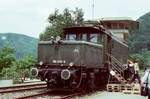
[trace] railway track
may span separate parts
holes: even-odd
[[[15,99],[21,97],[23,97],[36,94],[41,93],[43,92],[41,91],[45,92],[47,85],[46,87],[46,83],[34,83],[30,84],[23,84],[7,87],[0,87],[0,99],[2,98],[3,99]]]
[[[0,90],[0,94],[3,93],[7,93],[20,91],[33,90],[39,89],[46,88],[46,83],[37,83],[33,84],[29,84],[21,85],[6,87],[1,87]]]
[[[48,98],[53,99],[68,99],[78,96],[82,95],[82,93],[72,93],[65,95],[67,94],[63,95],[57,94],[57,95],[52,92],[54,91],[48,92],[50,91],[46,92],[30,95],[28,96],[19,97],[15,99],[35,99],[41,97],[45,99],[50,99]]]
[[[83,95],[83,93],[72,93],[74,94],[70,94],[68,95],[62,96],[59,98],[56,99],[68,99],[78,96]]]
[[[1,87],[0,90],[0,99],[35,99],[40,97],[48,99],[50,98],[51,99],[69,99],[74,97],[77,96],[83,95],[83,93],[79,92],[81,93],[70,93],[60,92],[49,90],[48,91],[46,87],[46,83],[37,83],[39,84],[34,84],[20,85],[8,87]]]
[[[43,93],[39,93],[26,96],[22,96],[15,99],[32,99],[35,98],[33,99],[44,96],[46,97],[44,98],[48,97],[48,92],[41,92]]]

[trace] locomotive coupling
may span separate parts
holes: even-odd
[[[38,76],[38,69],[36,68],[32,68],[31,71],[31,75],[35,77]]]
[[[61,71],[61,78],[64,80],[68,80],[70,78],[71,74],[71,72],[67,69],[65,69]]]

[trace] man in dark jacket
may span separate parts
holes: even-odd
[[[147,69],[145,72],[145,73],[141,80],[141,86],[148,88],[148,99],[150,99],[150,69]]]

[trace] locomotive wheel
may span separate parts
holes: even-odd
[[[89,90],[88,85],[88,81],[87,83],[88,80],[84,78],[82,81],[82,83],[80,87],[81,87],[82,92],[87,92]]]
[[[101,79],[99,75],[101,74],[97,73],[99,74],[94,74],[93,72],[93,77],[91,77],[88,83],[89,87],[89,88],[91,91],[98,90],[106,85],[104,85],[104,80]]]
[[[91,92],[95,90],[96,88],[95,80],[96,80],[94,76],[94,73],[90,73],[92,74],[88,74],[90,75],[89,78],[88,77],[85,81],[85,83],[83,83],[84,87],[84,90],[87,92]],[[91,77],[91,75],[92,75],[92,76]]]
[[[88,83],[89,87],[89,88],[90,91],[94,91],[96,89],[96,85],[94,81],[94,79],[90,79]]]
[[[103,82],[100,78],[98,74],[96,74],[94,80],[93,78],[92,83],[95,88],[96,89],[100,89],[101,85],[102,87],[102,82]]]

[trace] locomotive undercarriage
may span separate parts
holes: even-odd
[[[109,73],[107,68],[88,68],[81,66],[71,66],[73,67],[67,66],[38,66],[38,76],[42,81],[46,81],[48,89],[61,90],[66,90],[70,91],[79,90],[88,90],[101,89],[105,88],[107,83],[108,83],[108,77]]]

